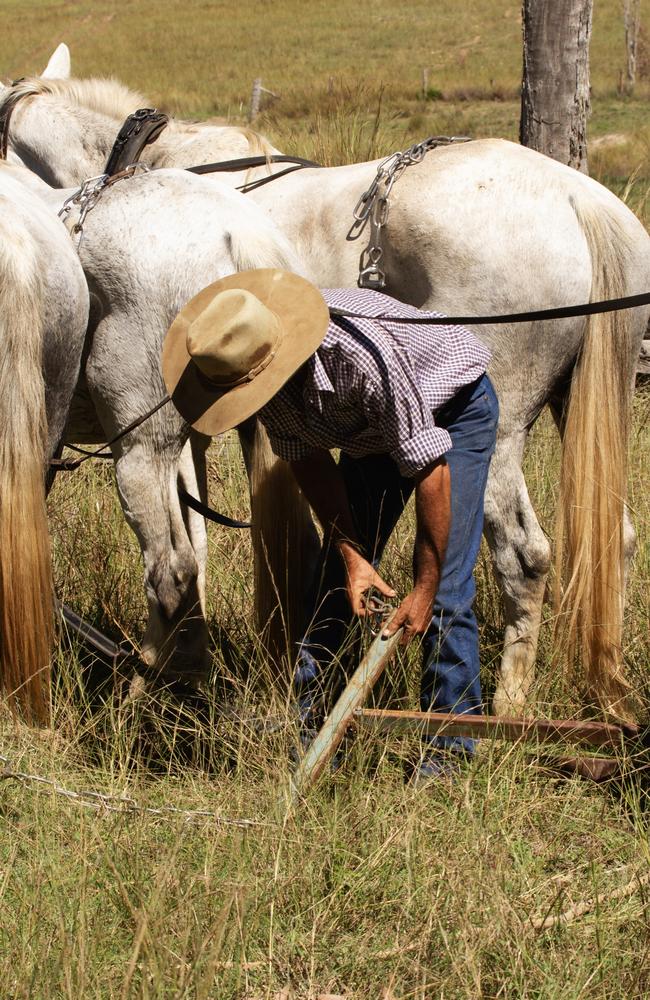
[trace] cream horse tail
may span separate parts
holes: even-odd
[[[295,656],[295,645],[301,636],[305,620],[305,602],[318,543],[309,508],[298,487],[289,464],[277,458],[272,451],[266,432],[258,420],[251,460],[252,522],[252,539],[255,561],[255,608],[260,637],[272,661],[279,667],[287,659],[290,665]]]
[[[588,691],[605,712],[624,720],[633,719],[629,687],[622,670],[622,640],[624,585],[623,521],[627,479],[627,459],[634,360],[630,310],[588,316],[580,352],[572,377],[570,395],[564,415],[564,436],[557,529],[556,602],[559,623],[566,632],[569,664],[578,652],[584,664]],[[592,261],[592,301],[615,298],[627,294],[625,279],[625,259],[630,250],[623,230],[605,209],[573,205],[587,241]],[[563,591],[559,580],[566,579]]]
[[[14,710],[18,710],[29,722],[45,722],[48,717],[49,664],[53,630],[53,598],[49,538],[45,503],[44,476],[46,444],[45,390],[42,375],[43,293],[38,274],[35,248],[31,241],[2,226],[0,221],[0,684]]]
[[[260,639],[280,675],[283,663],[295,659],[295,644],[301,635],[305,620],[305,600],[320,543],[313,524],[309,507],[298,486],[288,463],[281,460],[273,453],[266,431],[257,420],[250,462],[250,473],[255,589],[255,611]],[[265,233],[257,225],[248,233],[241,220],[231,235],[231,249],[237,270],[259,267],[276,267],[301,273],[301,268],[289,243],[276,231]]]

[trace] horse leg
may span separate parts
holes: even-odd
[[[515,435],[505,436],[499,440],[492,461],[485,500],[485,533],[491,550],[494,569],[503,595],[505,623],[504,647],[493,705],[496,714],[510,716],[522,713],[534,676],[534,666],[546,580],[551,560],[550,545],[539,524],[531,504],[521,468],[521,460],[527,432],[520,431]]]
[[[208,635],[202,607],[202,587],[199,563],[187,531],[178,496],[178,478],[187,475],[188,458],[169,451],[153,451],[146,438],[115,453],[115,466],[119,496],[126,519],[138,538],[144,558],[144,572],[149,618],[141,649],[144,662],[162,670],[166,676],[190,679],[205,678],[209,670]]]

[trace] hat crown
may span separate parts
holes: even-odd
[[[186,338],[187,351],[194,363],[206,377],[216,385],[226,388],[251,380],[271,362],[283,332],[279,317],[255,295],[243,288],[226,289],[216,295],[212,300],[188,326]]]

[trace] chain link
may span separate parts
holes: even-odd
[[[379,164],[376,175],[371,185],[360,197],[353,211],[353,223],[345,238],[349,241],[354,241],[360,237],[370,223],[370,235],[369,242],[360,255],[358,287],[379,290],[385,287],[386,281],[385,273],[381,266],[383,255],[382,232],[388,221],[390,205],[389,198],[395,183],[407,167],[421,162],[426,153],[441,146],[470,141],[470,137],[454,136],[434,136],[417,143],[405,150],[392,153]]]
[[[133,176],[138,169],[149,173],[149,167],[141,163],[132,163],[118,174],[112,176],[106,173],[101,174],[86,180],[82,183],[81,187],[65,200],[58,213],[59,217],[67,227],[69,213],[75,208],[79,207],[79,215],[77,220],[70,229],[70,234],[73,239],[77,237],[76,249],[79,253],[83,237],[84,225],[88,213],[93,209],[108,186],[120,179]]]

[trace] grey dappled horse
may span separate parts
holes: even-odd
[[[276,267],[300,272],[301,265],[288,242],[256,205],[231,189],[174,169],[125,178],[106,190],[85,220],[78,252],[92,297],[87,349],[66,432],[66,440],[88,443],[104,442],[157,404],[166,394],[160,364],[163,339],[173,319],[188,300],[210,283],[233,272],[258,267]],[[141,645],[145,662],[162,668],[168,677],[205,677],[210,666],[205,618],[205,571],[207,540],[204,518],[180,504],[178,486],[206,500],[205,451],[210,439],[191,431],[171,404],[166,406],[112,446],[119,497],[127,520],[138,538],[144,557],[144,576],[149,612],[147,629]],[[267,439],[248,424],[240,430],[247,463],[257,472],[253,487],[271,474],[277,500],[288,490],[286,505],[294,504],[297,491],[286,465],[272,457]],[[51,189],[42,184],[41,197],[57,208],[71,192]],[[69,215],[67,226],[73,227],[79,216],[77,207]],[[264,559],[256,572],[264,578]]]

